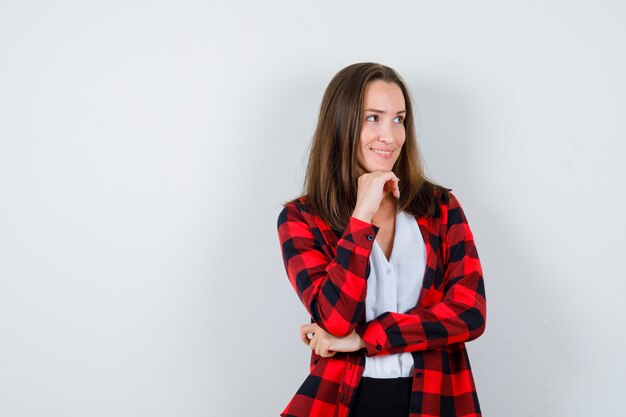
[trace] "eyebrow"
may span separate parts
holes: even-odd
[[[376,109],[365,109],[364,111],[368,112],[381,113],[383,114],[386,113],[385,111]],[[400,111],[399,111],[395,114],[399,114],[406,113],[406,110],[402,110]]]

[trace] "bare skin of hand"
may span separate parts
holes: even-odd
[[[308,323],[300,326],[300,339],[317,354],[323,357],[331,357],[337,352],[353,352],[365,347],[364,342],[354,330],[350,335],[340,338],[332,335],[326,332],[315,323]],[[312,338],[307,337],[312,333]]]
[[[376,172],[366,173],[358,177],[358,182],[357,201],[352,216],[366,222],[370,222],[372,218],[379,208],[383,199],[390,193],[394,196],[399,199],[400,195],[399,188],[399,179],[393,172],[375,171]]]

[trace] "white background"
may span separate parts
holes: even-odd
[[[309,319],[285,275],[275,227],[282,203],[300,191],[306,154],[324,88],[338,70],[354,62],[373,61],[392,66],[405,78],[415,100],[419,139],[431,177],[457,193],[473,229],[485,274],[488,305],[487,331],[468,345],[484,416],[620,416],[623,411],[626,298],[624,162],[626,151],[626,4],[622,1],[300,1],[228,2],[148,1],[54,2],[0,1],[0,415],[4,417],[78,416],[278,416],[307,374],[309,351],[298,339],[298,326]]]

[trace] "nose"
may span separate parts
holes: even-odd
[[[381,126],[380,137],[379,135],[379,140],[386,143],[390,143],[394,141],[393,132],[393,128],[389,124],[385,123]]]

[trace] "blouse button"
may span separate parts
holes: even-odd
[[[367,239],[370,241],[372,241],[374,238],[374,236],[372,235],[367,235]]]

